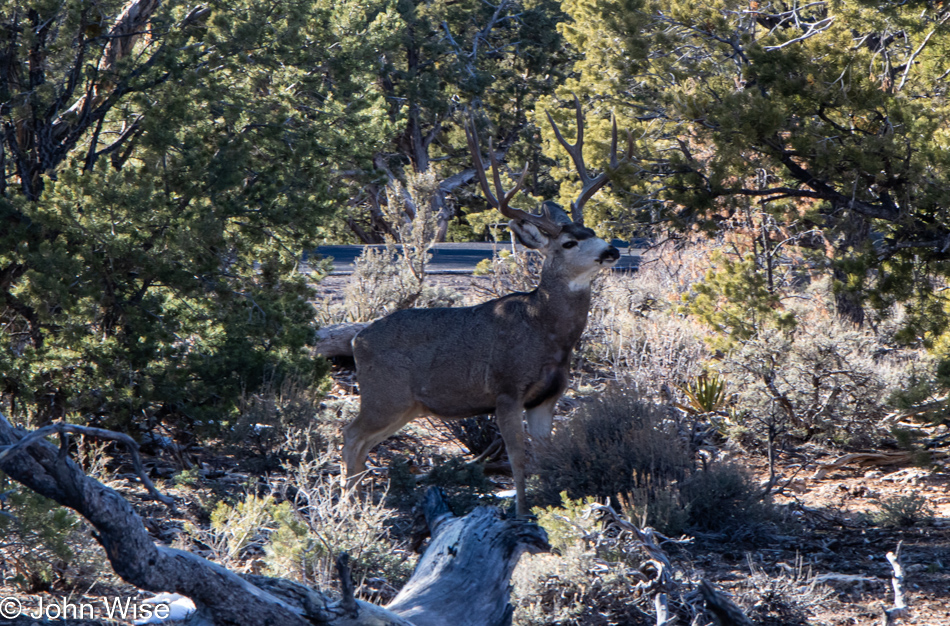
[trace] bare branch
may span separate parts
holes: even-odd
[[[776,46],[765,46],[763,49],[767,51],[775,51],[810,38],[828,29],[834,21],[834,15],[813,24],[809,24],[806,32],[802,35]]]
[[[169,506],[174,506],[174,500],[160,493],[146,474],[140,457],[138,444],[128,435],[104,429],[65,423],[56,423],[33,431],[15,443],[0,450],[0,464],[7,457],[22,451],[51,434],[58,433],[61,437],[69,433],[80,434],[96,438],[113,440],[123,443],[128,449],[132,455],[135,470],[146,489],[153,498]]]
[[[919,46],[911,55],[907,62],[900,82],[896,91],[900,91],[904,86],[916,59],[918,57],[937,30],[950,18],[950,11],[942,17],[926,36]]]

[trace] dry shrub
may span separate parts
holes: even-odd
[[[869,514],[870,521],[878,526],[896,528],[913,526],[917,524],[926,524],[932,521],[934,515],[934,511],[929,501],[925,496],[918,494],[906,494],[877,501],[877,509]]]
[[[388,202],[383,209],[398,238],[388,235],[385,247],[366,247],[356,262],[352,277],[344,289],[344,298],[342,304],[334,304],[328,298],[316,306],[318,324],[325,325],[348,322],[368,322],[404,308],[427,308],[458,305],[462,296],[453,290],[433,287],[426,283],[426,266],[431,255],[430,250],[437,236],[436,214],[433,210],[433,196],[438,190],[438,182],[433,172],[419,174],[408,173],[405,186],[395,180],[387,189]]]
[[[543,503],[558,504],[564,491],[572,499],[588,496],[607,498],[649,487],[659,488],[686,475],[690,464],[671,425],[663,422],[663,408],[640,400],[634,393],[618,391],[607,393],[583,406],[571,420],[559,424],[550,443],[539,450],[537,462],[537,478],[533,483],[536,497]]]
[[[329,299],[317,306],[318,321],[322,326],[337,323],[371,321],[403,308],[428,308],[444,306],[455,306],[461,302],[461,295],[453,290],[432,286],[424,281],[424,269],[418,270],[417,260],[410,260],[393,246],[378,248],[366,247],[356,262],[353,274],[344,289],[343,303],[332,303]]]
[[[637,272],[633,274],[613,273],[603,275],[596,283],[587,329],[579,349],[584,358],[625,385],[636,388],[644,397],[663,397],[663,391],[681,386],[701,373],[703,362],[709,358],[709,351],[704,341],[704,331],[697,323],[676,313],[675,306],[692,277],[699,269],[701,260],[706,254],[700,246],[692,246],[678,251],[668,244],[646,252]]]
[[[348,552],[358,597],[377,603],[390,600],[411,574],[415,560],[410,549],[390,537],[389,522],[397,513],[370,496],[364,498],[344,497],[338,475],[331,473],[328,468],[336,461],[336,453],[327,453],[286,467],[287,477],[282,485],[272,485],[272,492],[263,496],[250,494],[239,502],[218,504],[211,517],[211,527],[206,530],[188,524],[186,530],[216,561],[235,571],[258,573],[295,580],[312,587],[325,589],[334,588],[334,562],[341,552]]]
[[[449,420],[439,420],[438,425],[447,431],[473,455],[477,457],[489,451],[493,446],[497,447],[500,436],[500,432],[495,415],[483,415],[477,417]]]
[[[763,499],[763,494],[748,473],[739,466],[727,463],[715,463],[694,473],[679,486],[679,497],[686,512],[686,526],[693,531],[728,533],[731,541],[754,539],[764,523],[771,519],[773,511],[771,503]]]
[[[810,570],[804,567],[802,559],[799,555],[796,567],[781,570],[771,575],[755,564],[750,556],[746,561],[751,573],[732,590],[739,596],[739,602],[756,624],[763,626],[806,626],[808,615],[833,598],[835,591],[830,587],[820,583]]]
[[[762,501],[763,494],[744,471],[728,464],[714,463],[696,470],[674,420],[664,418],[669,409],[642,401],[631,392],[607,392],[583,407],[570,421],[560,424],[549,444],[540,449],[537,458],[537,476],[531,482],[535,497],[544,504],[554,505],[566,498],[575,499],[591,496],[601,500],[609,498],[621,503],[627,516],[645,526],[651,526],[667,534],[678,534],[688,529],[735,533],[738,528],[749,534],[769,518],[771,506]]]
[[[645,596],[635,597],[634,589],[639,579],[627,566],[598,558],[594,550],[573,545],[558,556],[545,554],[523,556],[512,577],[513,592],[511,601],[515,609],[512,623],[516,626],[581,625],[598,625],[619,624],[639,625],[656,624],[656,619],[647,612],[651,603]]]
[[[800,324],[796,330],[789,332],[773,329],[761,331],[722,361],[722,370],[739,392],[736,425],[763,439],[769,436],[778,436],[789,433],[807,439],[818,436],[832,441],[854,445],[866,444],[878,435],[882,419],[890,410],[888,402],[894,391],[910,386],[914,368],[908,367],[908,362],[922,357],[918,352],[885,347],[871,330],[858,330],[831,317],[819,318]]]
[[[588,508],[594,498],[572,500],[563,494],[560,506],[533,509],[557,554],[523,555],[512,576],[512,603],[515,608],[513,623],[519,626],[538,626],[552,624],[655,624],[649,613],[651,603],[648,596],[635,592],[636,584],[644,579],[637,569],[646,558],[638,546],[627,538],[604,532],[601,524]]]
[[[511,250],[499,247],[498,251],[493,255],[491,259],[480,261],[476,268],[475,275],[488,277],[490,281],[487,286],[476,286],[477,291],[486,299],[497,298],[515,292],[524,292],[533,290],[537,285],[540,279],[543,257],[534,250],[511,247]]]
[[[322,422],[317,420],[324,390],[306,385],[297,379],[288,377],[278,384],[272,379],[264,383],[257,392],[252,394],[244,393],[239,400],[237,419],[232,423],[225,437],[226,443],[243,448],[253,446],[260,455],[286,452],[301,452],[310,448],[323,449],[327,445],[329,434],[325,428],[317,428]]]
[[[267,575],[293,578],[316,588],[332,588],[335,558],[341,552],[349,553],[353,577],[359,596],[371,602],[384,603],[392,599],[410,576],[415,564],[415,556],[406,543],[399,542],[391,535],[390,524],[397,512],[385,506],[385,493],[375,499],[371,493],[363,497],[345,497],[338,476],[326,470],[337,461],[335,451],[295,466],[286,465],[289,475],[285,491],[294,494],[291,503],[277,520],[279,525],[266,546]]]

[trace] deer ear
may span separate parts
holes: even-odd
[[[550,240],[544,233],[531,223],[517,220],[510,220],[509,226],[521,244],[532,249],[542,249],[546,247]]]

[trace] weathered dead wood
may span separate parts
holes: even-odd
[[[63,438],[69,434],[81,434],[96,438],[113,440],[123,443],[132,456],[134,469],[140,480],[147,490],[151,497],[169,506],[174,506],[174,500],[160,493],[156,488],[144,470],[139,452],[139,446],[130,436],[120,433],[99,428],[63,423],[59,422],[33,431],[14,444],[0,450],[0,463],[9,455],[15,452],[19,449],[28,447],[35,441],[41,440],[54,433]]]
[[[656,626],[670,626],[675,623],[675,617],[672,617],[669,610],[667,594],[663,593],[657,593],[654,598],[654,602],[656,613]]]
[[[738,606],[734,603],[723,593],[715,588],[712,584],[705,580],[701,580],[699,587],[700,593],[705,601],[707,611],[713,614],[716,618],[721,626],[755,626],[753,622],[746,616]]]
[[[352,341],[356,334],[366,327],[369,323],[344,323],[326,326],[316,332],[317,343],[314,349],[315,353],[327,357],[335,357],[342,356],[353,357]]]
[[[452,515],[437,489],[433,488],[427,492],[423,508],[432,536],[432,540],[411,578],[387,608],[412,622],[416,626],[500,626],[510,623],[513,608],[509,603],[509,583],[511,575],[523,552],[536,553],[550,550],[545,531],[535,524],[522,519],[502,520],[497,507],[480,507],[462,519]]]
[[[894,596],[894,607],[890,609],[884,609],[882,615],[881,626],[891,626],[907,616],[909,610],[906,604],[903,588],[904,578],[904,572],[899,560],[901,544],[899,543],[895,552],[887,552],[886,557],[893,570],[892,585]]]
[[[829,463],[820,465],[811,479],[822,479],[828,472],[854,463],[860,467],[873,466],[889,466],[909,464],[913,463],[917,460],[913,451],[900,451],[898,452],[863,453],[854,453],[846,454]]]
[[[687,543],[689,540],[673,540],[648,527],[640,528],[622,517],[608,505],[592,504],[589,509],[598,515],[605,528],[610,527],[635,539],[648,558],[640,564],[639,571],[645,580],[637,583],[635,591],[645,594],[653,594],[657,626],[664,626],[675,623],[677,617],[670,614],[668,592],[679,598],[681,603],[688,605],[695,624],[705,614],[714,616],[720,626],[754,626],[753,622],[722,592],[706,580],[701,580],[698,586],[700,594],[693,600],[687,600],[682,593],[683,587],[674,575],[674,568],[661,543]],[[698,606],[700,596],[705,606]]]
[[[645,594],[675,590],[678,585],[674,578],[674,568],[667,554],[660,545],[660,541],[666,541],[672,543],[679,542],[665,536],[649,527],[640,528],[621,517],[610,505],[591,504],[591,510],[597,513],[605,526],[611,526],[636,538],[641,548],[649,557],[640,564],[639,570],[645,580],[637,583],[636,590]]]
[[[66,455],[67,445],[59,448],[13,425],[0,413],[0,471],[34,491],[78,512],[96,528],[96,535],[116,573],[127,582],[147,591],[177,593],[192,599],[197,609],[188,622],[196,626],[256,626],[260,624],[350,626],[425,626],[431,624],[451,624],[455,626],[496,626],[510,621],[509,578],[521,554],[549,549],[543,529],[524,520],[502,520],[496,507],[481,507],[462,519],[452,516],[437,489],[427,493],[425,513],[434,539],[408,583],[388,608],[355,600],[345,559],[340,560],[339,569],[343,583],[343,600],[335,600],[322,592],[288,580],[248,575],[241,576],[195,555],[155,544],[132,506],[118,493],[89,477]]]
[[[156,545],[148,534],[141,519],[132,507],[120,494],[89,477],[65,454],[45,440],[38,440],[25,447],[15,447],[28,433],[15,427],[0,413],[0,447],[16,449],[0,462],[0,469],[10,477],[36,492],[78,512],[94,526],[97,532],[96,538],[103,547],[116,574],[138,588],[156,592],[167,591],[183,594],[195,602],[199,615],[218,624],[253,624],[270,623],[292,626],[331,622],[335,608],[328,598],[318,604],[321,613],[307,616],[303,610],[256,586],[220,566],[183,551]]]

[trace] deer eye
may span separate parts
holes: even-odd
[[[562,245],[563,248],[568,249],[575,247],[578,245],[578,241],[569,240]]]

